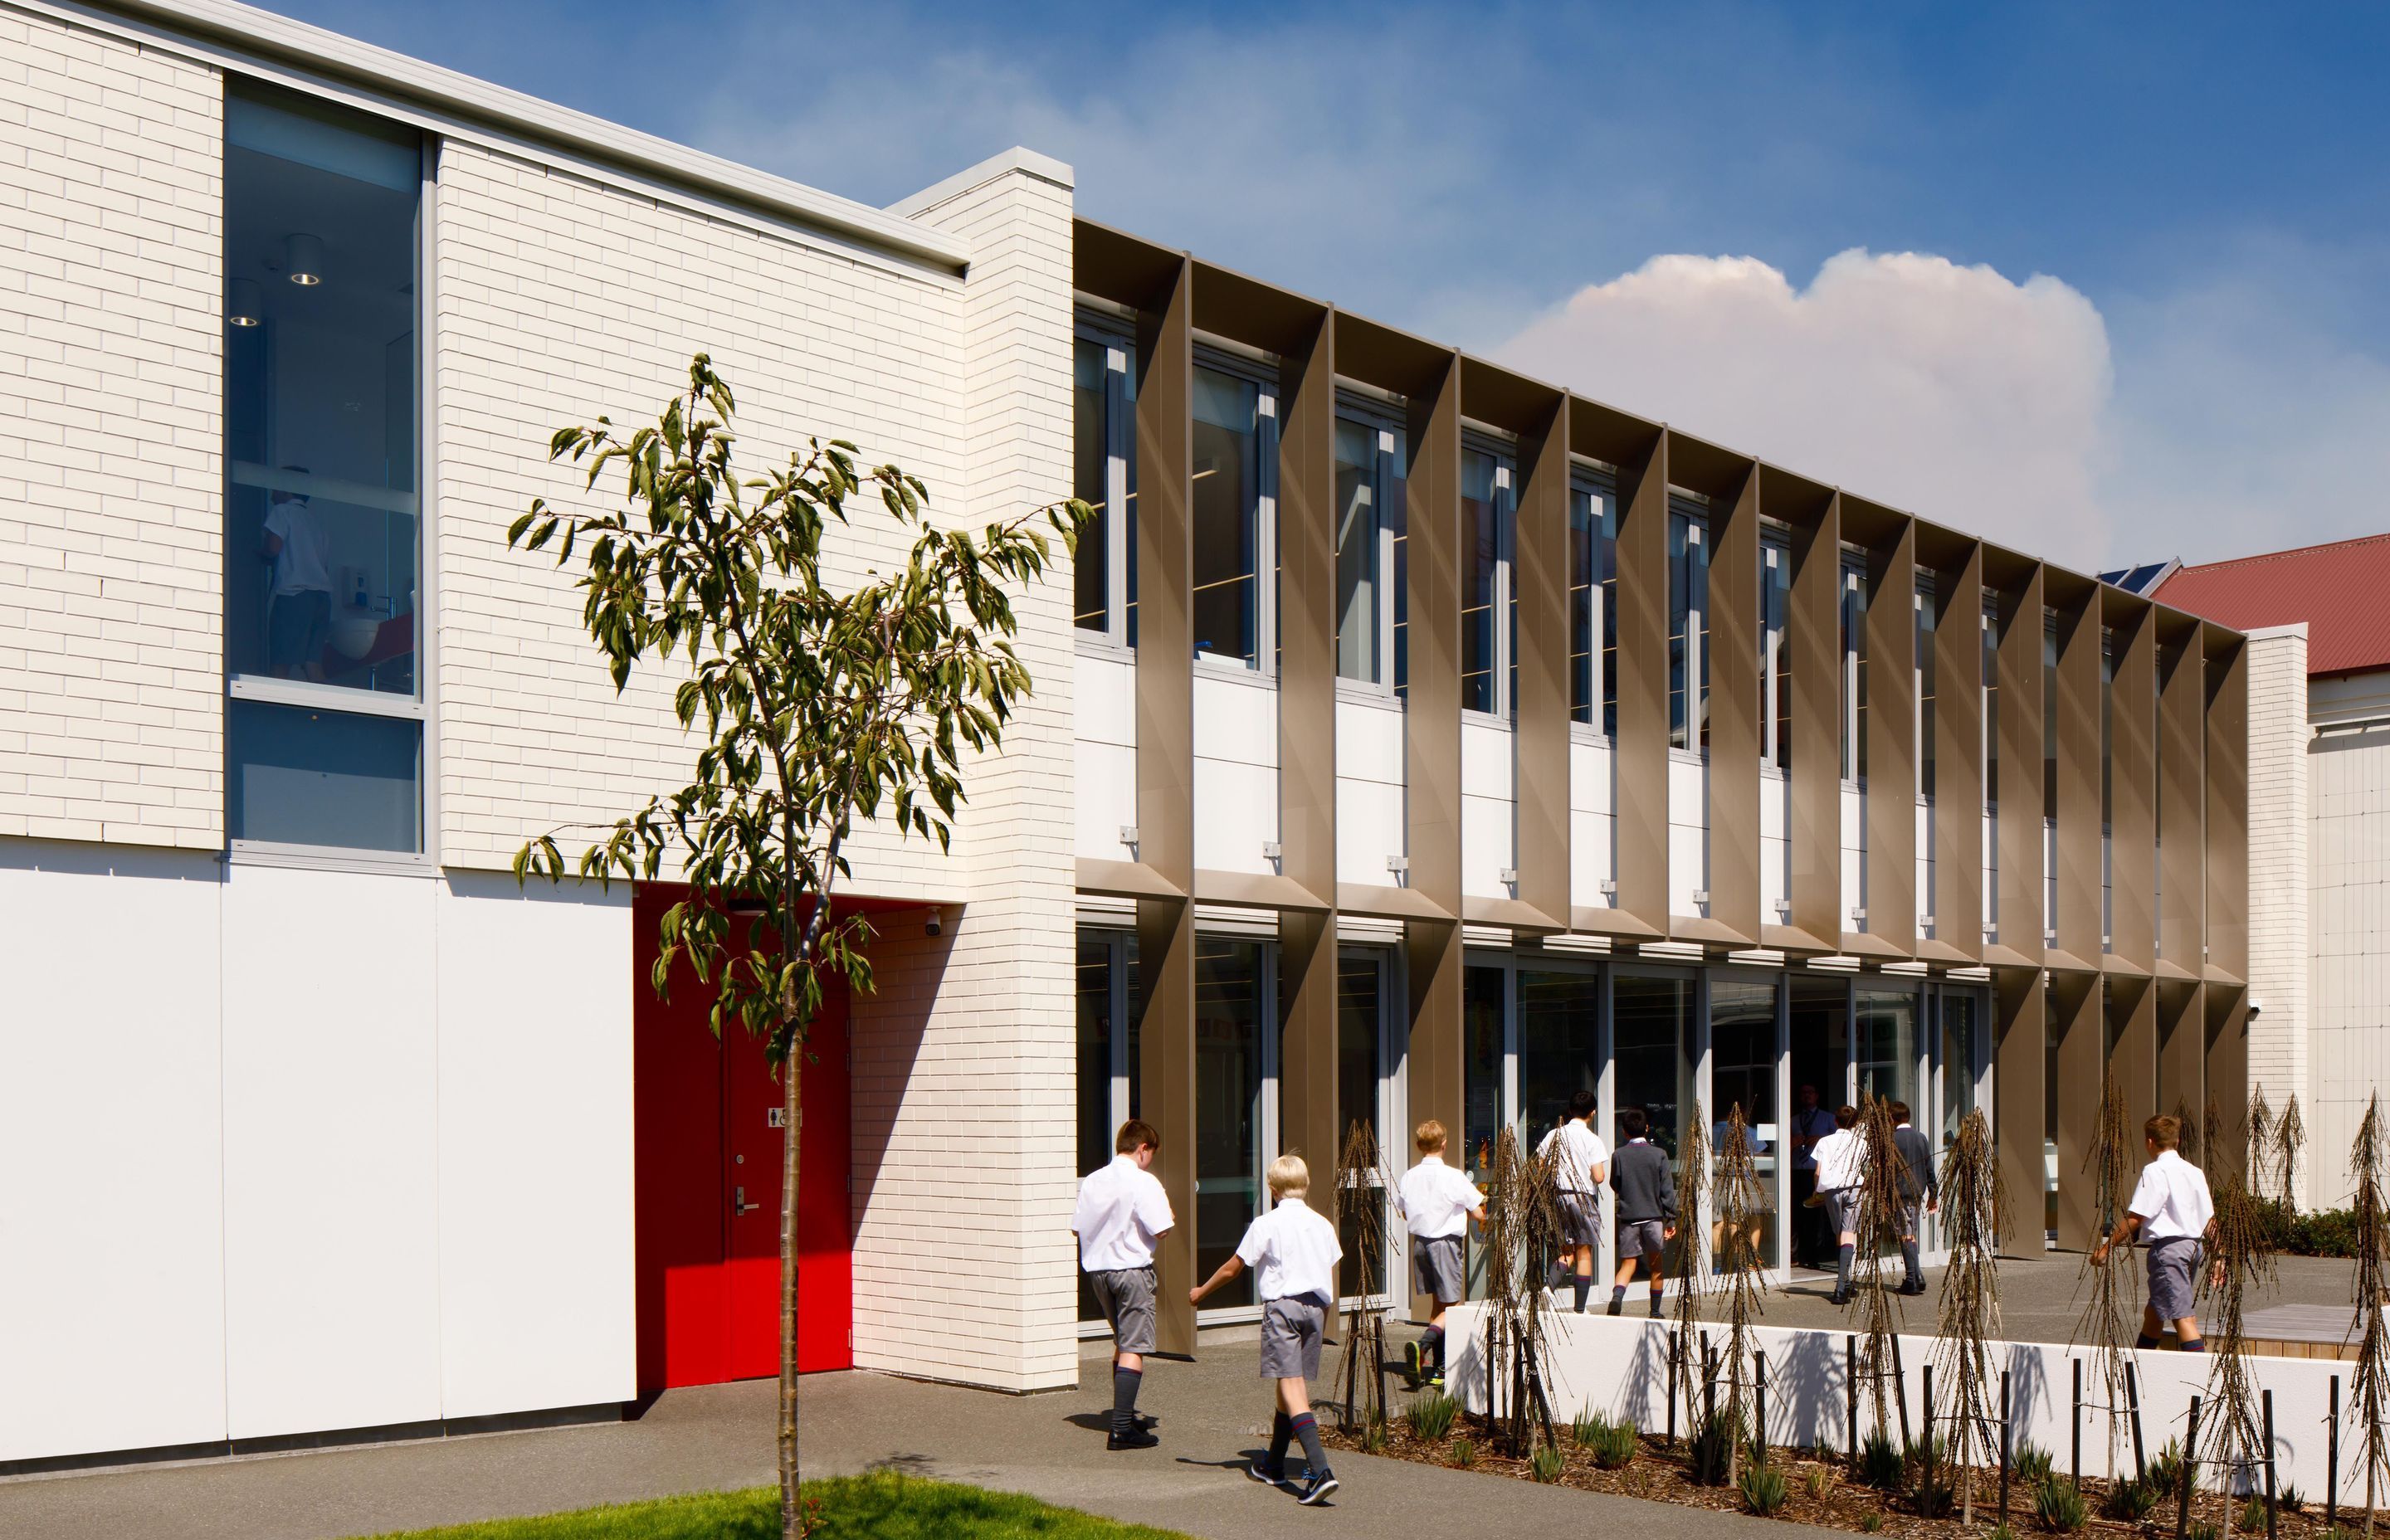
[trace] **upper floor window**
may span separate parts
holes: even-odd
[[[2117,642],[2114,631],[2102,627],[2101,635],[2101,687],[2100,700],[2101,740],[2101,752],[2102,818],[2104,824],[2112,824],[2114,808],[2114,687],[2117,661]]]
[[[1133,391],[1128,339],[1103,330],[1084,328],[1074,340],[1074,442],[1073,494],[1095,509],[1095,517],[1082,533],[1074,565],[1074,622],[1080,629],[1101,633],[1123,645],[1134,647],[1136,639],[1133,482]]]
[[[1789,771],[1791,756],[1790,652],[1786,638],[1789,611],[1792,559],[1788,538],[1770,530],[1763,534],[1760,579],[1761,646],[1761,737],[1763,764]]]
[[[1257,670],[1275,653],[1262,574],[1264,550],[1273,548],[1276,397],[1272,388],[1241,373],[1201,365],[1193,370],[1191,542],[1192,545],[1191,618],[1195,658]]]
[[[1988,807],[1998,805],[1999,756],[1998,751],[1999,707],[1998,656],[1999,601],[1998,595],[1988,590],[1985,593],[1981,621],[1981,685],[1983,699],[1983,767],[1985,800]]]
[[[1915,620],[1915,687],[1918,703],[1914,750],[1919,776],[1918,795],[1930,799],[1935,794],[1935,663],[1934,649],[1938,610],[1934,590],[1923,573],[1919,573],[1913,598]]]
[[[1460,666],[1461,704],[1465,710],[1507,716],[1514,688],[1516,622],[1514,585],[1511,573],[1514,508],[1511,465],[1505,456],[1470,448],[1462,456]]]
[[[1867,734],[1866,565],[1864,556],[1847,552],[1843,555],[1840,616],[1842,670],[1840,775],[1844,781],[1864,781],[1868,766]]]
[[[1376,687],[1390,684],[1398,696],[1407,685],[1407,654],[1403,646],[1407,609],[1401,558],[1406,522],[1406,463],[1404,430],[1370,416],[1339,414],[1335,435],[1337,602],[1337,665],[1339,677]]]
[[[1597,725],[1603,735],[1614,738],[1616,730],[1616,510],[1614,492],[1606,485],[1581,481],[1572,487],[1570,568],[1569,572],[1572,716],[1576,722]]]
[[[426,146],[417,131],[300,95],[235,79],[227,92],[225,125],[225,638],[228,831],[238,843],[419,852],[422,848],[419,674],[418,282]]]
[[[2045,817],[2055,817],[2057,811],[2057,764],[2059,620],[2055,609],[2044,608],[2043,661],[2044,685],[2043,717],[2044,763],[2043,767]]]
[[[1672,505],[1669,516],[1668,561],[1669,607],[1668,674],[1670,746],[1678,750],[1708,747],[1708,669],[1707,665],[1708,569],[1704,515],[1691,507]]]

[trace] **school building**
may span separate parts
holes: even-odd
[[[972,783],[952,856],[869,830],[850,853],[880,930],[878,992],[834,1007],[805,1082],[803,1359],[1027,1392],[1073,1383],[1088,1317],[1067,1228],[1075,1183],[1132,1113],[1157,1124],[1177,1226],[1163,1255],[1165,1350],[1256,1313],[1231,1290],[1198,1316],[1182,1301],[1256,1213],[1266,1162],[1290,1148],[1325,1167],[1357,1118],[1398,1152],[1424,1116],[1459,1131],[1472,1163],[1504,1125],[1537,1137],[1576,1089],[1648,1110],[1666,1149],[1738,1105],[1765,1145],[1770,1265],[1792,1265],[1797,1096],[1900,1095],[1936,1137],[1988,1108],[2024,1230],[2082,1245],[2098,1219],[2076,1179],[2110,1064],[2133,1112],[2239,1106],[2248,1076],[2250,645],[2239,631],[1075,215],[1070,168],[1016,149],[878,210],[225,0],[0,0],[0,1471],[615,1416],[654,1389],[771,1372],[781,1140],[774,1090],[752,1045],[708,1036],[693,989],[660,1003],[646,983],[662,888],[519,888],[507,867],[524,839],[604,824],[688,773],[662,670],[615,692],[584,634],[571,576],[504,545],[529,501],[587,496],[544,452],[559,426],[652,416],[704,349],[737,389],[751,465],[823,433],[922,475],[945,516],[976,522],[1076,494],[1101,509],[1074,565],[1019,606],[1036,694]],[[840,537],[842,571],[894,554],[869,516]]]

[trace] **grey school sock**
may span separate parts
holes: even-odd
[[[1274,1474],[1283,1474],[1287,1451],[1294,1434],[1289,1416],[1281,1409],[1275,1414],[1269,1453],[1264,1468]]]
[[[1423,1329],[1420,1343],[1420,1356],[1423,1370],[1439,1371],[1443,1368],[1446,1338],[1443,1328],[1431,1326]]]
[[[1113,1378],[1114,1399],[1111,1416],[1113,1431],[1124,1434],[1134,1430],[1136,1402],[1141,1386],[1142,1371],[1115,1365]]]
[[[1664,1284],[1654,1281],[1649,1291],[1649,1301],[1650,1314],[1652,1318],[1659,1318],[1663,1315]]]
[[[1907,1238],[1900,1243],[1906,1269],[1906,1281],[1911,1285],[1922,1285],[1919,1241]]]
[[[1328,1469],[1322,1446],[1317,1430],[1316,1418],[1307,1411],[1291,1418],[1291,1426],[1294,1435],[1300,1440],[1311,1470],[1315,1474]]]
[[[1574,1276],[1572,1280],[1575,1313],[1585,1313],[1588,1297],[1592,1285],[1592,1280],[1589,1276]]]
[[[1845,1244],[1840,1246],[1838,1251],[1836,1293],[1847,1292],[1855,1254],[1855,1245]]]
[[[2160,1338],[2142,1333],[2138,1335],[2134,1345],[2137,1350],[2152,1350],[2158,1348],[2162,1342]]]
[[[2204,1354],[2204,1338],[2178,1341],[2178,1351],[2187,1353]]]

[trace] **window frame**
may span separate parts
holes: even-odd
[[[1251,664],[1189,652],[1189,661],[1200,673],[1250,681],[1274,679],[1279,675],[1278,593],[1281,563],[1278,529],[1278,493],[1280,426],[1278,377],[1271,367],[1263,362],[1198,341],[1194,349],[1191,367],[1230,376],[1256,387],[1255,430],[1255,485],[1254,657]],[[1193,402],[1190,391],[1189,430],[1191,436]],[[1190,537],[1193,508],[1189,500]]]
[[[1792,543],[1790,530],[1763,522],[1759,575],[1761,754],[1762,770],[1780,775],[1789,773],[1790,733],[1779,730],[1780,718],[1789,729],[1789,704],[1780,674],[1785,662],[1791,607]],[[1770,593],[1782,593],[1785,602],[1772,616],[1770,609]],[[1781,584],[1771,582],[1772,575],[1780,572],[1784,577]]]
[[[1668,490],[1669,558],[1673,564],[1676,528],[1680,520],[1685,528],[1687,548],[1700,547],[1701,591],[1698,604],[1688,591],[1684,639],[1684,722],[1680,730],[1672,710],[1667,730],[1671,752],[1690,755],[1706,763],[1708,749],[1705,739],[1708,700],[1706,629],[1709,617],[1711,547],[1707,537],[1708,500],[1677,488]],[[1673,628],[1677,575],[1672,567],[1667,578],[1669,612],[1664,622]],[[1684,742],[1676,741],[1681,729]]]
[[[1593,570],[1586,574],[1587,599],[1585,631],[1579,635],[1571,614],[1572,648],[1582,647],[1587,660],[1587,695],[1582,706],[1574,694],[1574,670],[1569,712],[1572,734],[1579,740],[1609,745],[1614,737],[1610,725],[1616,707],[1614,669],[1612,665],[1615,620],[1617,488],[1614,475],[1573,463],[1570,480],[1570,534],[1574,542],[1580,497],[1589,498],[1606,516],[1589,522],[1595,532]],[[1577,572],[1570,571],[1567,588],[1573,611]],[[1606,564],[1600,554],[1605,545],[1609,553]]]
[[[1105,549],[1101,554],[1107,569],[1105,623],[1102,627],[1079,626],[1073,617],[1074,642],[1122,658],[1135,657],[1128,625],[1133,603],[1129,591],[1135,536],[1135,510],[1129,497],[1134,457],[1136,339],[1128,327],[1112,319],[1081,308],[1073,314],[1073,347],[1086,341],[1107,349],[1105,379],[1107,512],[1118,515],[1105,519]]]
[[[415,492],[415,689],[408,695],[233,672],[229,624],[225,623],[218,667],[224,687],[223,785],[217,802],[225,828],[224,860],[228,865],[418,877],[436,877],[441,862],[439,688],[438,441],[437,361],[439,180],[443,135],[430,120],[262,70],[227,69],[224,82],[227,96],[244,86],[328,102],[341,109],[411,128],[418,137],[414,263],[413,362]],[[419,849],[401,852],[231,837],[232,703],[238,699],[351,715],[417,721],[416,806]],[[222,483],[228,498],[235,468],[228,444],[223,444]],[[224,349],[218,384],[228,391],[231,354]],[[219,148],[228,147],[229,113],[219,130]],[[227,538],[219,556],[228,566],[234,556]],[[231,238],[227,228],[219,231],[220,242]]]
[[[1372,704],[1400,706],[1407,696],[1407,680],[1396,679],[1396,623],[1407,624],[1407,597],[1396,589],[1395,548],[1399,537],[1385,516],[1394,482],[1403,481],[1407,500],[1407,477],[1395,474],[1405,468],[1408,425],[1388,407],[1340,390],[1335,405],[1336,421],[1363,429],[1375,436],[1370,484],[1376,536],[1372,584],[1377,597],[1372,678],[1359,680],[1343,674],[1340,609],[1335,680],[1340,696],[1356,697]]]
[[[1512,675],[1515,663],[1517,503],[1518,481],[1516,445],[1486,432],[1471,429],[1464,430],[1462,446],[1464,469],[1467,454],[1482,454],[1494,461],[1492,485],[1497,537],[1490,607],[1492,610],[1491,708],[1482,710],[1466,704],[1464,683],[1462,716],[1506,727],[1515,724]],[[1466,680],[1467,572],[1462,572],[1461,630],[1456,638],[1462,661],[1461,679]]]

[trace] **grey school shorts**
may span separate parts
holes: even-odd
[[[1921,1234],[1921,1221],[1923,1205],[1922,1196],[1913,1199],[1904,1199],[1902,1209],[1902,1236],[1904,1239],[1918,1238]]]
[[[1326,1312],[1316,1299],[1306,1296],[1271,1300],[1265,1303],[1260,1340],[1260,1377],[1266,1380],[1314,1377],[1317,1374]]]
[[[2194,1315],[2194,1289],[2204,1249],[2201,1241],[2193,1237],[2169,1237],[2153,1241],[2147,1249],[2147,1269],[2150,1306],[2162,1321],[2176,1321]]]
[[[1571,1246],[1599,1246],[1600,1238],[1600,1198],[1597,1194],[1563,1189],[1557,1195],[1562,1243]]]
[[[1143,1354],[1156,1351],[1155,1298],[1158,1280],[1153,1266],[1144,1268],[1096,1271],[1088,1274],[1092,1291],[1113,1331],[1118,1351]]]
[[[1617,1231],[1617,1256],[1621,1263],[1641,1256],[1651,1256],[1657,1263],[1664,1257],[1665,1245],[1664,1224],[1662,1220],[1628,1220],[1621,1218]]]
[[[1824,1208],[1830,1229],[1837,1238],[1844,1233],[1856,1233],[1861,1190],[1856,1187],[1823,1190]]]
[[[1428,1238],[1411,1237],[1416,1290],[1446,1304],[1457,1302],[1465,1297],[1465,1273],[1462,1237],[1457,1236]]]

